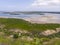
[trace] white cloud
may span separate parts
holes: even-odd
[[[60,0],[35,0],[32,4],[32,6],[54,6],[58,5],[59,7],[60,3]]]

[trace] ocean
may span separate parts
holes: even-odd
[[[42,15],[38,14],[26,14],[14,15],[8,14],[0,13],[0,18],[14,18],[23,19],[28,21],[37,22],[49,22],[53,23],[58,22],[60,23],[60,14],[58,14],[46,13]]]

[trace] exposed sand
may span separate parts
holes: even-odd
[[[32,23],[60,23],[60,18],[58,16],[50,15],[43,15],[41,16],[33,16],[29,18],[22,18],[12,17],[0,16],[0,18],[11,18],[22,19],[28,21]]]
[[[60,21],[58,17],[50,15],[46,16],[40,16],[28,18],[23,19],[27,21],[28,21],[32,23],[60,23]]]

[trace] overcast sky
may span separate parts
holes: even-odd
[[[60,11],[60,0],[0,0],[0,11]]]

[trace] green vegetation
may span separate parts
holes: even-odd
[[[46,44],[44,45],[60,45],[60,39],[56,39],[58,38],[54,39],[53,39]]]
[[[27,21],[20,19],[6,18],[0,18],[0,45],[45,45],[45,42],[47,42],[47,44],[46,45],[60,45],[59,41],[60,43],[60,32],[58,32],[58,33],[46,36],[45,36],[41,34],[40,33],[48,29],[54,29],[55,31],[55,29],[60,27],[60,24],[51,24],[53,23],[49,24],[35,24],[37,23],[33,24]],[[51,42],[52,38],[53,40],[51,44]],[[54,39],[54,38],[58,38],[59,39]],[[56,42],[56,40],[57,40],[57,41]]]
[[[7,18],[9,19],[5,18],[0,18],[0,25],[3,25],[1,24],[5,25],[5,28],[8,29],[15,28],[22,29],[30,31],[30,30],[33,31],[31,30],[35,31],[35,30],[39,31],[43,31],[47,29],[55,29],[59,27],[60,27],[60,24],[31,24],[30,22],[20,19],[15,19]]]

